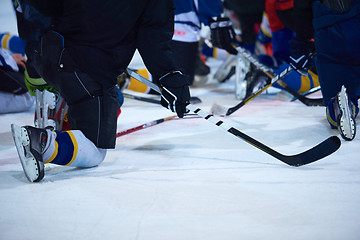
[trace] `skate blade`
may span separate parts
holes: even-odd
[[[349,108],[348,99],[346,95],[342,92],[340,96],[339,106],[341,111],[340,117],[338,121],[338,127],[342,137],[346,140],[349,141],[353,140],[355,136],[356,132],[356,125],[354,120],[351,116],[351,114]],[[342,91],[346,91],[346,89],[342,89]]]
[[[23,128],[12,123],[11,128],[11,129],[15,145],[25,174],[27,178],[30,182],[40,181],[39,177],[40,173],[38,163],[33,155],[31,154],[30,149],[30,143],[28,135],[26,130]]]

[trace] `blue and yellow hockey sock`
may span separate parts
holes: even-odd
[[[96,147],[90,140],[85,137],[81,131],[77,130],[59,132],[61,131],[54,131],[49,134],[49,139],[50,143],[48,148],[43,155],[43,159],[45,164],[50,163],[66,166],[81,167],[91,167],[96,166],[101,163],[104,159],[106,154],[106,149],[101,149]]]

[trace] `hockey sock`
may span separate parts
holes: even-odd
[[[78,167],[91,167],[99,165],[104,159],[106,154],[106,149],[101,149],[96,147],[90,140],[85,137],[81,131],[77,130],[71,130],[62,132],[56,131],[49,133],[49,145],[43,155],[44,164],[51,163],[59,165]]]
[[[15,35],[12,35],[8,33],[3,33],[1,34],[0,35],[0,44],[1,48],[11,51],[13,53],[18,53],[23,55],[24,57],[25,53],[25,41],[19,37]]]

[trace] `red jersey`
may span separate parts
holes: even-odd
[[[276,12],[276,11],[280,11],[287,10],[293,8],[294,4],[293,0],[266,0],[265,7],[266,12],[268,16],[269,23],[271,31],[274,32],[284,28],[284,25],[280,20]]]

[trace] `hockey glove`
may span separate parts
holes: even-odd
[[[225,17],[218,17],[217,20],[211,20],[210,22],[211,36],[211,41],[214,47],[217,47],[221,49],[224,49],[230,53],[235,55],[238,53],[236,49],[231,45],[233,44],[237,44],[236,36],[234,30],[232,26],[232,23],[229,18]]]
[[[315,50],[314,41],[304,40],[295,36],[289,43],[290,47],[290,53],[291,55],[289,61],[290,59],[290,64],[294,69],[296,71],[300,74],[306,76],[307,76],[307,72],[312,66],[314,64],[313,61],[311,54]]]
[[[161,92],[161,105],[169,109],[173,112],[177,113],[178,117],[182,118],[187,111],[186,106],[190,103],[189,101],[190,99],[189,82],[188,78],[179,71],[176,71],[168,73],[159,79]]]
[[[37,89],[41,91],[47,90],[51,92],[56,92],[57,90],[52,86],[46,83],[43,78],[40,77],[35,70],[34,70],[30,67],[25,69],[25,74],[24,81],[25,79],[25,84],[29,92],[32,96],[36,96],[35,95],[36,88]]]

